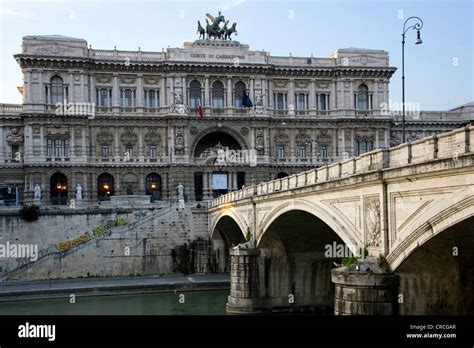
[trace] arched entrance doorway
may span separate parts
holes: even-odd
[[[196,197],[217,197],[231,190],[237,189],[238,184],[244,185],[245,174],[240,174],[240,182],[238,176],[237,172],[227,171],[226,166],[246,165],[245,161],[247,158],[237,151],[242,150],[242,145],[237,141],[235,137],[221,130],[217,130],[204,135],[196,144],[194,148],[194,156],[196,163],[215,167],[216,170],[206,173],[199,172],[195,173],[195,193]],[[203,192],[205,186],[209,191]]]
[[[114,179],[112,175],[108,173],[104,173],[98,176],[98,200],[102,201],[109,200],[110,200],[110,196],[114,196]]]
[[[150,195],[151,197],[151,202],[157,201],[162,199],[162,184],[161,177],[159,174],[155,173],[151,173],[147,175],[146,180],[146,195]]]
[[[63,205],[67,204],[68,181],[66,175],[58,172],[52,175],[50,181],[50,201],[52,205]]]

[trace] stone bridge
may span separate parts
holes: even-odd
[[[467,126],[451,132],[386,149],[380,149],[340,162],[229,193],[210,202],[210,233],[223,270],[231,270],[231,292],[227,306],[228,312],[252,312],[290,310],[334,311],[338,314],[474,314],[474,139],[474,126]],[[334,270],[343,260],[345,264],[355,260],[338,252],[364,250],[356,265]],[[235,248],[246,240],[250,242]]]

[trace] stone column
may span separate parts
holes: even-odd
[[[122,155],[121,151],[120,150],[119,139],[120,135],[119,133],[120,127],[115,127],[115,149],[114,153],[115,161],[118,162],[119,162],[120,158]]]
[[[142,162],[144,161],[144,149],[143,132],[143,127],[140,126],[138,129],[139,141],[138,149],[139,161]]]
[[[309,109],[311,110],[315,110],[316,108],[315,84],[315,80],[313,79],[311,79],[309,97]]]
[[[233,105],[232,90],[233,90],[232,85],[232,79],[229,77],[228,76],[227,83],[227,108],[229,109],[233,108],[234,104]],[[231,111],[229,110],[228,110],[229,112]]]
[[[0,127],[0,163],[2,163],[3,165],[5,158],[5,148],[6,150],[4,135],[4,129],[1,125]]]
[[[227,314],[245,314],[258,313],[264,311],[264,307],[259,292],[259,276],[258,259],[260,252],[258,249],[234,249],[230,249],[231,265],[231,276],[230,295],[226,307]]]
[[[118,74],[113,74],[113,78],[112,97],[112,107],[116,108],[120,107],[120,93],[118,79]]]
[[[341,143],[340,148],[339,157],[344,157],[344,153],[346,152],[345,135],[345,129],[343,128],[340,129],[341,135]]]
[[[167,103],[166,95],[165,82],[165,78],[163,75],[160,79],[159,85],[160,91],[160,106],[164,106],[164,107],[168,106]]]
[[[233,189],[234,191],[238,189],[237,176],[237,172],[233,172],[233,185],[232,183]]]
[[[379,132],[377,128],[375,128],[375,149],[378,149],[379,147]]]
[[[44,127],[42,124],[40,127],[40,157],[41,161],[45,161],[46,155],[46,147],[44,135]]]
[[[328,157],[330,157],[334,159],[337,155],[338,157],[338,148],[337,150],[338,145],[337,138],[338,134],[337,132],[337,128],[335,128],[332,133],[332,147],[330,156],[328,153]]]
[[[210,95],[209,80],[209,76],[205,76],[205,80],[204,97],[204,104],[206,108],[209,108],[210,106]]]
[[[144,97],[143,80],[143,76],[142,74],[138,74],[137,77],[137,102],[136,104],[137,108],[143,108],[144,106]]]
[[[172,76],[168,76],[167,79],[167,102],[168,106],[171,106],[174,102],[174,81],[174,77]]]
[[[186,105],[188,105],[187,90],[187,81],[186,76],[182,76],[182,93],[183,103]]]
[[[80,72],[80,100],[81,102],[85,102],[86,100],[86,95],[85,78],[85,74],[84,72]],[[73,91],[71,91],[71,94],[73,94]]]
[[[270,80],[268,80],[268,94],[269,94],[268,98],[269,104],[269,108],[274,108],[273,88],[273,82],[270,78]]]
[[[265,77],[263,77],[261,78],[262,90],[262,98],[263,106],[266,110],[268,107],[268,98],[267,81]]]
[[[86,128],[84,125],[82,128],[82,156],[85,162],[87,159],[88,155],[87,151],[86,136]]]
[[[70,128],[70,135],[71,133],[70,140],[70,147],[69,152],[70,150],[69,157],[74,159],[75,155],[75,130],[73,125],[71,125]]]
[[[345,107],[349,109],[354,109],[354,82],[351,78],[350,83],[350,90],[349,105]]]
[[[355,154],[354,148],[355,143],[354,139],[355,135],[355,129],[353,128],[351,128],[350,133],[351,137],[350,142],[350,146],[349,151],[348,151],[351,157],[356,155]]]
[[[332,269],[332,281],[335,285],[335,315],[393,315],[397,314],[397,293],[399,280],[397,275],[380,273],[366,272],[348,272],[345,268]]]
[[[254,85],[255,77],[253,76],[251,76],[249,82],[249,95],[253,103],[255,102],[254,89]]]
[[[338,108],[337,103],[337,80],[334,80],[332,84],[332,92],[330,98],[330,108],[332,109],[336,109]]]
[[[74,73],[70,72],[72,73],[69,73],[69,87],[70,89],[69,94],[69,98],[68,102],[72,102],[76,101],[76,99],[74,93]]]
[[[373,101],[372,109],[375,110],[380,110],[379,100],[378,95],[378,86],[379,80],[375,80],[373,86],[374,86],[373,93],[373,98],[372,103]]]
[[[26,73],[27,77],[26,81],[26,85],[25,92],[26,90],[24,101],[28,104],[30,104],[34,103],[33,95],[32,90],[32,74],[31,69],[28,69]]]
[[[290,107],[290,105],[293,105],[294,109],[296,109],[295,100],[294,82],[294,79],[290,79],[289,82],[289,89],[288,103],[288,110]]]
[[[28,125],[24,127],[26,128],[27,127],[28,132],[27,153],[28,157],[28,161],[31,161],[33,158],[33,127],[30,125]]]
[[[388,129],[385,129],[384,132],[384,144],[385,148],[388,148],[389,146]]]
[[[95,77],[93,74],[90,74],[89,77],[89,88],[90,92],[89,101],[92,103],[97,103],[96,96]]]
[[[39,94],[39,103],[44,104],[46,103],[45,98],[45,89],[43,81],[43,70],[41,69],[39,70],[38,71],[38,76]]]

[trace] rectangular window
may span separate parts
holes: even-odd
[[[64,140],[63,141],[63,149],[64,157],[69,157],[69,141],[70,140],[66,139]]]
[[[277,145],[276,149],[277,151],[277,157],[278,159],[282,159],[285,158],[285,149],[283,145]]]
[[[373,149],[373,141],[358,141],[356,142],[357,148],[356,147],[357,156],[358,156],[366,152],[372,151]]]
[[[149,148],[149,157],[152,158],[156,158],[156,145],[150,145]]]
[[[62,140],[60,139],[55,139],[54,142],[54,156],[59,158],[60,157],[62,156]]]
[[[108,145],[102,145],[101,150],[101,157],[104,157],[105,158],[109,156],[109,149]]]
[[[157,90],[145,90],[145,107],[150,108],[156,108],[160,106],[159,91]]]
[[[318,110],[324,111],[329,109],[329,94],[317,94],[317,104]]]
[[[274,94],[275,102],[274,104],[277,110],[283,110],[287,108],[287,95],[284,93],[276,93]]]
[[[320,146],[319,149],[319,154],[321,158],[327,158],[328,156],[327,150],[327,146]]]
[[[128,155],[130,158],[133,157],[133,146],[131,145],[126,145],[125,149],[125,153],[128,153]]]
[[[50,158],[53,156],[53,140],[51,139],[47,139],[47,157]]]
[[[17,154],[19,151],[19,146],[17,145],[12,145],[11,148],[11,158],[15,160],[16,160],[17,156]]]
[[[306,146],[300,146],[299,149],[299,158],[304,159],[306,158]]]
[[[135,106],[135,102],[136,92],[134,89],[121,89],[121,106],[124,107],[133,107]]]
[[[298,110],[305,110],[306,108],[306,94],[302,93],[300,93],[295,95],[297,101],[297,105],[296,106]]]
[[[109,107],[111,106],[111,100],[112,90],[110,89],[97,89],[96,92],[96,98],[97,104],[98,106]]]

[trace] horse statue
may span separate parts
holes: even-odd
[[[224,26],[220,29],[220,36],[224,38],[225,38],[226,33],[228,29],[227,24],[228,26],[229,21],[228,20],[224,22]]]
[[[226,29],[224,37],[225,40],[229,39],[230,41],[231,39],[232,41],[231,36],[234,32],[236,36],[238,33],[236,29],[236,27],[237,23],[235,21],[232,25],[232,27],[228,29]]]
[[[206,39],[205,38],[206,31],[205,30],[201,25],[200,21],[199,20],[197,21],[198,25],[197,32],[199,34],[199,38],[200,40],[202,36],[202,39]]]
[[[212,37],[220,39],[221,37],[221,32],[220,23],[225,21],[224,16],[220,15],[220,12],[218,17],[214,17],[208,13],[206,15],[212,23],[207,33],[208,35],[208,40]],[[207,19],[206,18],[206,23],[208,23]]]

